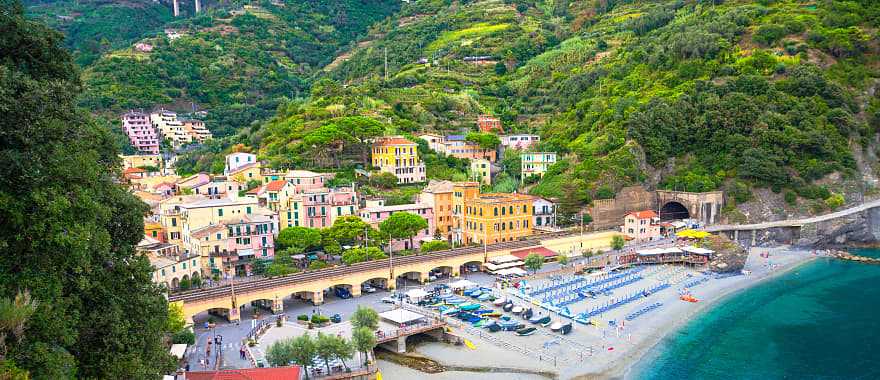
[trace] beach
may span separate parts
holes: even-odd
[[[506,379],[556,378],[565,379],[595,379],[632,378],[631,370],[655,345],[724,298],[793,269],[816,257],[809,251],[782,246],[771,248],[753,248],[745,265],[746,274],[708,280],[687,290],[700,301],[695,303],[678,300],[684,280],[677,285],[651,295],[644,303],[633,303],[603,314],[600,319],[618,321],[618,328],[607,325],[599,327],[575,323],[573,332],[561,338],[545,329],[530,337],[522,337],[507,333],[492,333],[471,329],[453,327],[454,333],[472,342],[476,349],[431,342],[417,345],[411,354],[430,358],[447,368],[446,372],[427,374],[401,365],[379,360],[379,367],[383,372],[383,377],[391,379],[421,377],[429,379],[446,379],[452,374],[481,373],[481,378],[491,378],[484,371],[492,369],[492,376],[501,374]],[[647,282],[673,277],[699,278],[703,274],[678,267],[646,269],[655,278],[646,275]],[[648,303],[661,302],[662,307],[629,322],[624,321],[624,317]],[[761,253],[769,253],[769,258],[762,257]]]

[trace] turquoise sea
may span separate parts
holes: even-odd
[[[635,367],[631,377],[637,379],[711,379],[880,379],[880,266],[845,262],[822,258],[728,298],[665,339]],[[852,250],[861,255],[880,257],[880,250]]]

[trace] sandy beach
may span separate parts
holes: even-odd
[[[617,328],[606,325],[599,327],[576,323],[571,334],[561,337],[542,327],[537,334],[525,338],[504,332],[492,333],[475,329],[453,328],[454,333],[473,342],[477,349],[431,342],[418,345],[412,353],[430,358],[447,368],[446,372],[428,374],[393,363],[380,360],[379,365],[385,379],[403,379],[419,377],[429,379],[445,379],[478,373],[481,378],[526,379],[547,378],[574,379],[615,379],[632,377],[631,370],[654,346],[719,301],[730,295],[793,269],[815,258],[810,251],[783,247],[753,248],[744,268],[750,274],[711,279],[689,290],[700,302],[685,302],[678,299],[684,282],[704,276],[700,273],[678,267],[646,268],[645,281],[648,285],[662,281],[679,281],[676,285],[651,295],[642,302],[635,302],[603,314],[600,319],[604,321],[615,320],[620,324],[626,316],[650,303],[662,302],[663,306]],[[586,300],[579,308],[573,305],[572,312],[577,314],[588,306]],[[760,257],[762,252],[770,252],[770,259]],[[618,295],[633,291],[623,287]]]

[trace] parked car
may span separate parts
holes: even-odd
[[[343,299],[347,299],[352,297],[351,293],[346,288],[340,287],[336,287],[338,288],[334,288],[334,294],[338,297]]]
[[[362,287],[362,291],[368,293],[374,293],[378,290],[369,284],[363,284]]]
[[[479,267],[476,265],[475,265],[472,264],[467,266],[467,270],[470,272],[475,272],[479,271]]]
[[[384,303],[394,304],[397,303],[397,299],[395,298],[386,296],[386,297],[381,298],[381,302]]]
[[[337,313],[330,317],[330,320],[334,323],[339,323],[343,320],[342,319],[341,315]]]

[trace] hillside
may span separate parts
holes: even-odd
[[[293,2],[243,1],[206,2],[205,11],[191,16],[170,17],[167,5],[144,1],[125,2],[109,5],[96,1],[77,2],[63,1],[45,5],[34,3],[29,8],[32,14],[60,14],[61,10],[78,16],[68,26],[52,23],[67,33],[67,43],[81,55],[92,34],[109,40],[101,43],[112,48],[101,49],[101,56],[83,67],[83,78],[86,87],[80,103],[84,107],[113,119],[124,109],[164,106],[183,111],[192,109],[207,110],[206,121],[216,136],[229,135],[257,120],[271,116],[282,98],[293,98],[308,91],[310,81],[315,72],[330,62],[337,52],[367,30],[368,26],[394,12],[399,2],[392,0],[371,1],[349,0],[329,2],[312,0]],[[153,51],[135,50],[134,41],[149,44]],[[183,36],[174,39],[162,31],[167,28],[178,30]],[[130,29],[124,25],[134,26],[140,20],[143,26]],[[91,61],[82,55],[80,61]],[[107,13],[110,19],[101,19]]]
[[[236,141],[253,146],[266,158],[287,164],[298,143],[312,130],[340,116],[365,115],[384,123],[388,134],[471,129],[478,113],[494,113],[502,118],[508,131],[538,131],[543,139],[540,149],[560,152],[566,158],[529,191],[584,205],[592,199],[611,196],[619,187],[638,183],[687,191],[727,190],[730,206],[752,200],[751,188],[769,188],[793,210],[816,212],[840,202],[834,195],[862,188],[861,178],[875,179],[879,99],[874,95],[878,68],[878,28],[880,6],[869,0],[853,1],[602,1],[572,3],[569,7],[549,1],[514,1],[487,0],[466,2],[418,1],[404,6],[400,12],[373,26],[369,35],[330,68],[325,80],[313,88],[311,99],[283,106],[274,120]],[[463,58],[474,56],[489,56],[476,64]],[[388,80],[384,81],[384,59],[387,48]],[[738,212],[731,207],[726,211],[734,218]]]

